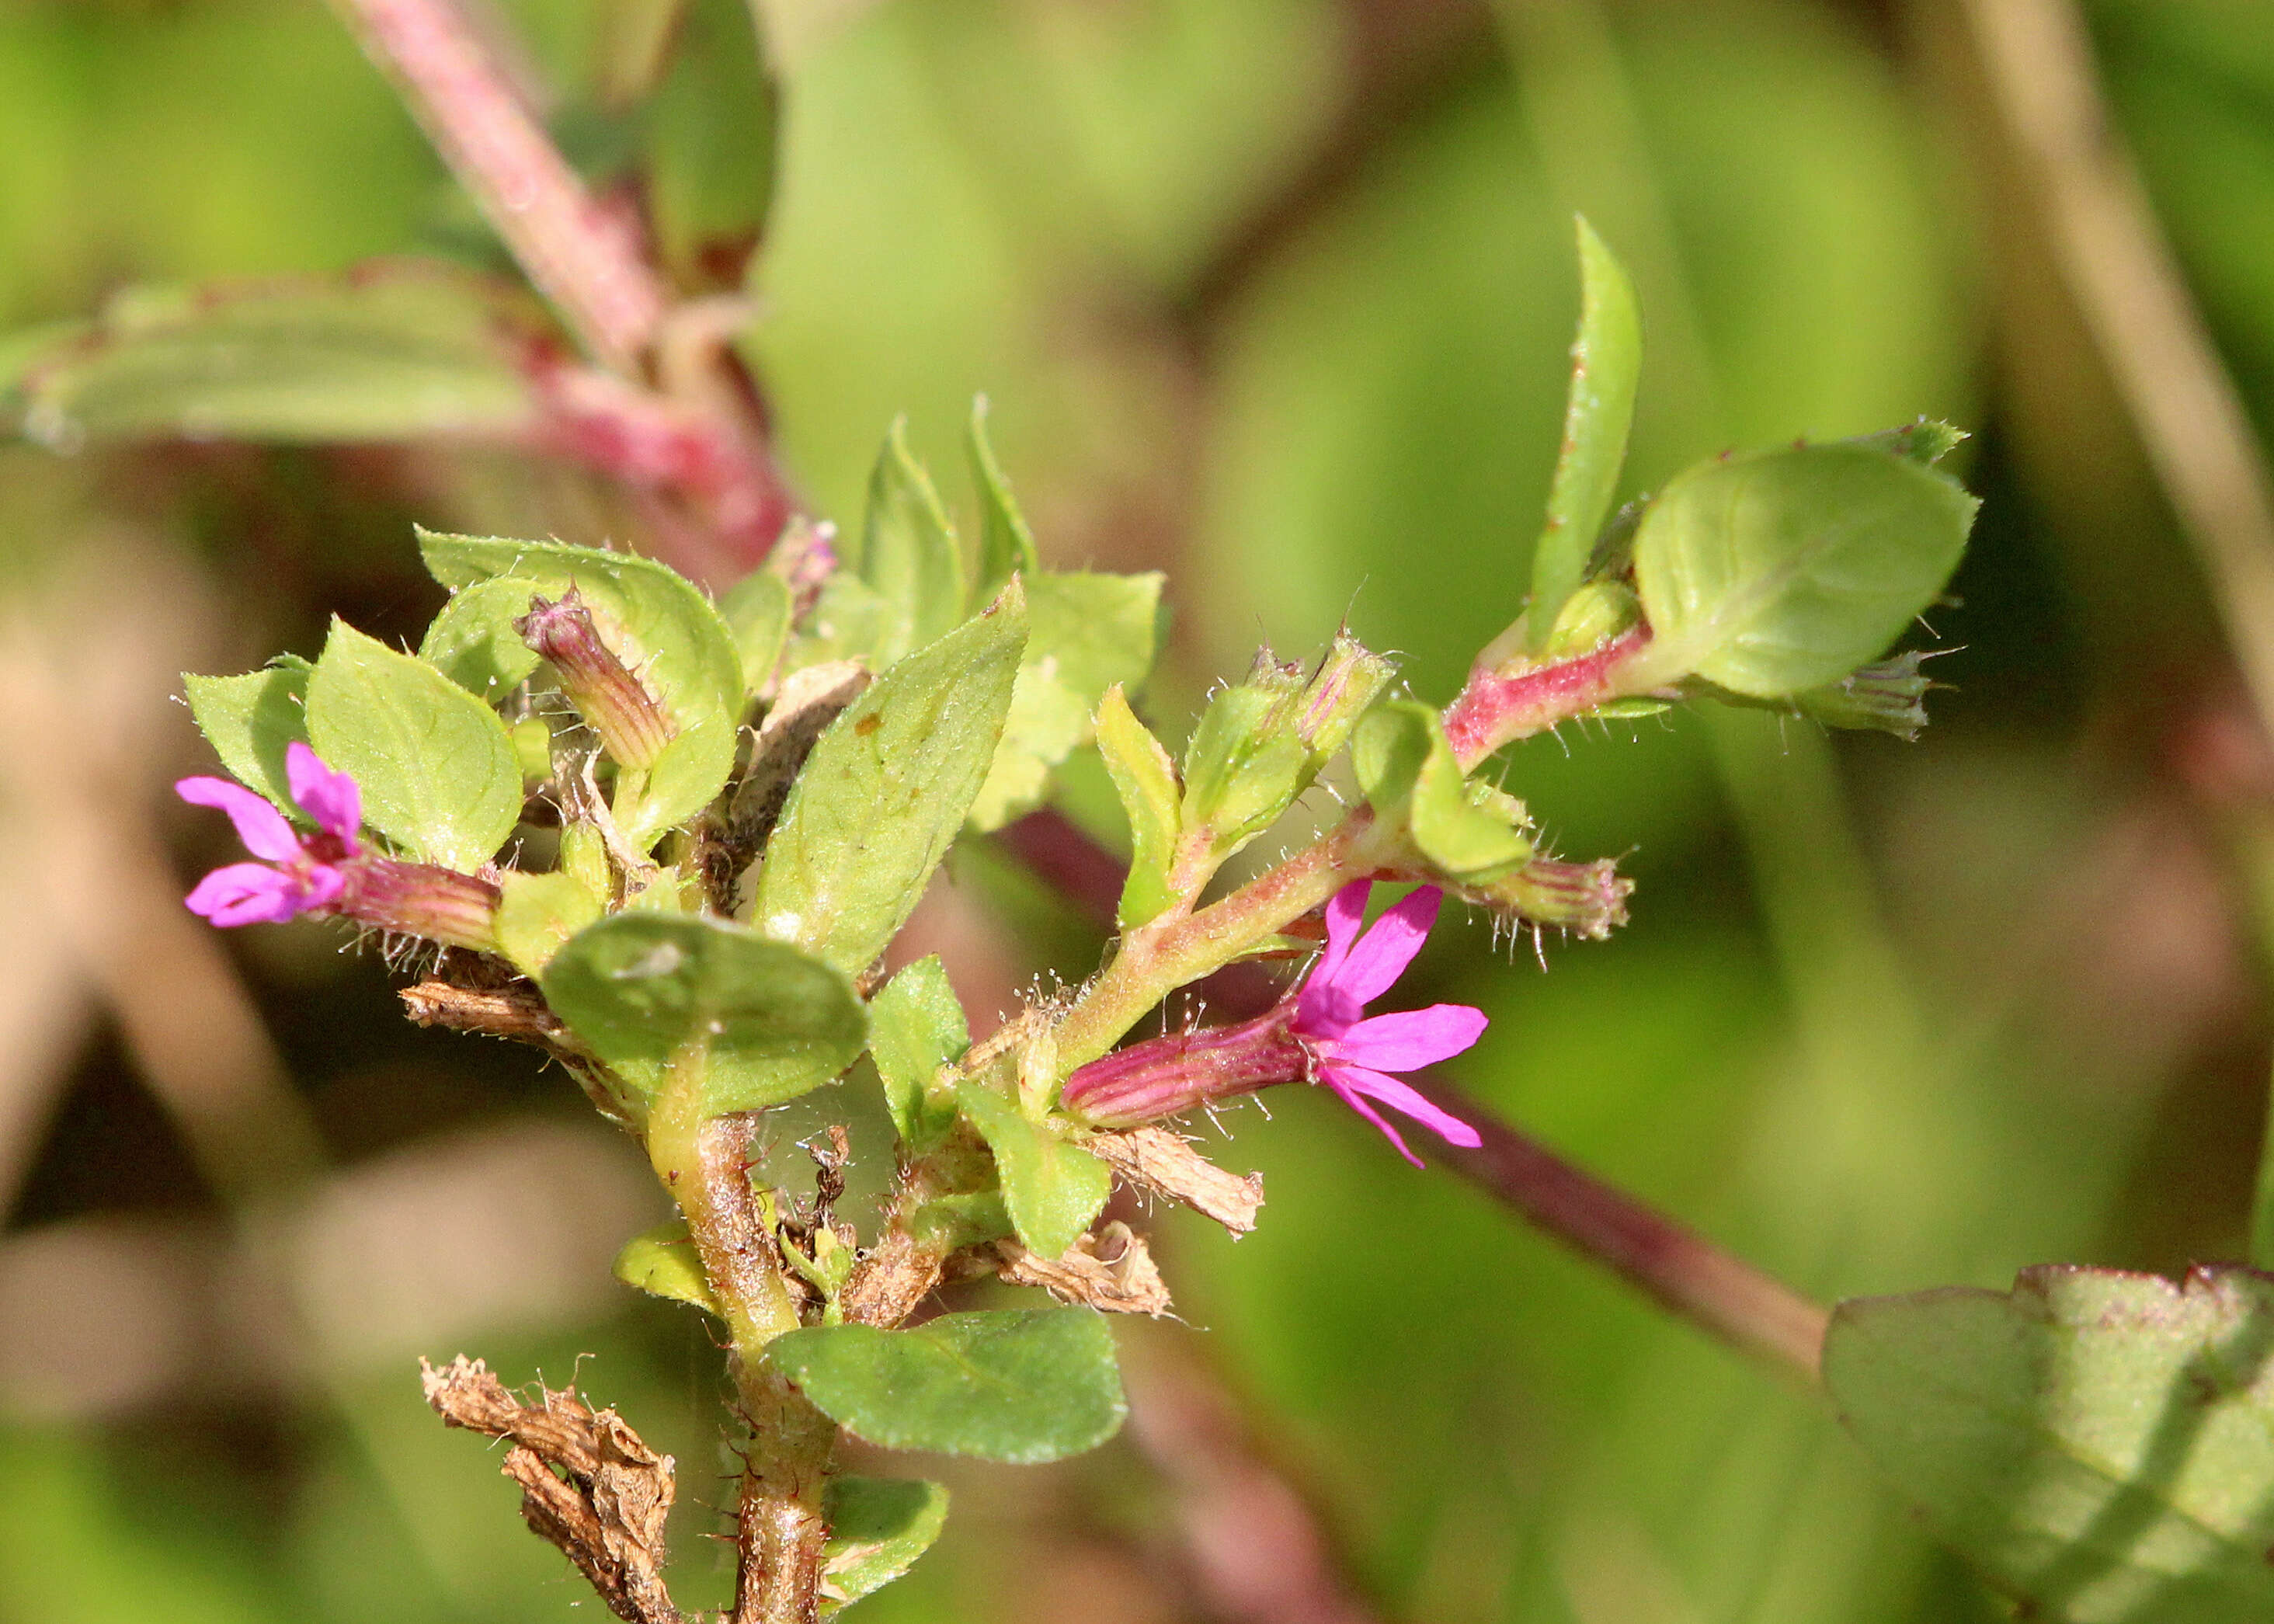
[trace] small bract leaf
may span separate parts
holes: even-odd
[[[1107,688],[1118,683],[1132,689],[1141,685],[1155,660],[1162,576],[1157,574],[1130,575],[1073,574],[1024,576],[1030,629],[1003,737],[970,816],[975,829],[990,831],[1038,806],[1047,793],[1050,771],[1092,737],[1094,713]]]
[[[1523,809],[1482,785],[1464,779],[1436,710],[1415,701],[1399,700],[1381,703],[1359,724],[1352,741],[1352,764],[1369,802],[1384,828],[1404,829],[1414,849],[1448,880],[1464,883],[1481,883],[1517,869],[1532,856],[1532,844],[1517,828]]]
[[[1542,651],[1563,603],[1578,586],[1605,517],[1609,513],[1623,462],[1633,411],[1640,360],[1640,320],[1634,290],[1625,271],[1583,217],[1577,223],[1582,276],[1582,306],[1567,402],[1562,446],[1554,474],[1544,529],[1535,549],[1529,619],[1532,650]]]
[[[754,696],[772,680],[787,640],[794,605],[787,583],[771,569],[761,568],[746,576],[719,599],[719,609],[738,649],[746,695]]]
[[[548,1004],[580,1039],[641,1095],[653,1094],[667,1063],[699,1050],[705,1061],[703,1106],[710,1115],[778,1105],[832,1079],[851,1064],[866,1044],[866,1022],[860,1002],[844,976],[800,951],[727,921],[676,914],[628,912],[602,920],[576,936],[552,959],[540,981]]]
[[[683,1221],[672,1221],[640,1234],[626,1244],[613,1262],[615,1278],[646,1293],[689,1304],[724,1318],[704,1272],[698,1252]]]
[[[515,624],[528,613],[535,587],[526,580],[507,576],[478,581],[456,592],[430,624],[420,643],[419,655],[453,680],[491,704],[497,704],[531,674],[540,662]]]
[[[1025,1116],[1015,1100],[989,1086],[988,1078],[965,1079],[958,1094],[960,1108],[994,1154],[1005,1207],[1021,1242],[1046,1259],[1057,1259],[1088,1229],[1111,1195],[1111,1170],[1102,1160]]]
[[[1118,922],[1125,930],[1148,922],[1177,901],[1171,875],[1180,834],[1180,788],[1168,753],[1131,710],[1118,684],[1108,690],[1096,715],[1096,727],[1099,749],[1131,826],[1133,853],[1118,906]]]
[[[1959,560],[1978,503],[1950,477],[1908,458],[1856,444],[1829,444],[1708,462],[1676,477],[1645,514],[1634,542],[1636,583],[1654,638],[1636,658],[1630,685],[1639,691],[1693,674],[1755,698],[1780,698],[1834,681],[1878,657],[1937,596]]]
[[[764,853],[750,917],[769,936],[797,944],[849,974],[864,970],[899,930],[966,817],[1001,736],[1025,635],[1024,601],[1015,582],[992,608],[891,668],[829,726],[800,773]]]
[[[949,1492],[943,1485],[927,1481],[840,1476],[829,1481],[825,1507],[831,1534],[825,1547],[822,1590],[825,1609],[834,1609],[870,1594],[903,1575],[937,1538],[949,1507]]]
[[[361,789],[365,822],[413,857],[465,872],[478,871],[494,855],[519,819],[523,782],[512,740],[499,716],[429,664],[391,650],[335,619],[323,652],[308,678],[305,713],[310,744],[330,767],[353,775]]]
[[[982,602],[997,593],[1013,574],[1025,575],[1030,581],[1041,573],[1040,559],[1035,540],[997,459],[987,433],[988,402],[984,395],[975,397],[967,440],[973,480],[981,502],[982,523],[978,556],[977,594]]]
[[[306,741],[305,699],[310,666],[306,661],[286,656],[264,670],[231,677],[185,675],[183,680],[193,718],[226,770],[304,825],[312,820],[290,798],[284,756],[290,743]]]
[[[965,1015],[938,957],[930,955],[905,966],[870,1003],[870,1049],[896,1129],[904,1143],[919,1149],[937,1140],[954,1121],[954,1098],[933,1099],[934,1083],[942,1067],[961,1057],[970,1042]]]
[[[2039,1617],[2084,1624],[2258,1624],[2274,1610],[2274,1278],[2237,1267],[2192,1271],[2182,1282],[2109,1270],[2048,1267],[2023,1271],[2010,1294],[1958,1288],[1845,1303],[1834,1315],[1824,1353],[1824,1376],[1849,1431],[1948,1543]]]
[[[953,1313],[907,1331],[852,1325],[792,1330],[768,1344],[765,1357],[825,1413],[869,1442],[889,1447],[936,1451],[1021,1464],[1054,1461],[1094,1448],[1116,1432],[1127,1414],[1110,1333],[1101,1316],[1085,1308]]]
[[[511,962],[525,974],[536,979],[567,941],[599,919],[605,910],[601,898],[572,874],[557,871],[542,873],[509,872],[500,878],[502,896],[492,925],[499,946]]]
[[[682,725],[650,768],[639,795],[616,810],[620,833],[635,848],[646,851],[660,836],[712,802],[732,774],[737,742],[736,725],[722,714],[712,710],[693,723]]]
[[[892,609],[892,625],[874,654],[880,665],[887,665],[941,636],[964,619],[968,590],[960,544],[930,477],[909,451],[905,418],[895,421],[872,473],[861,540],[846,564]]]

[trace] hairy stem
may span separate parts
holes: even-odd
[[[530,277],[592,356],[621,372],[636,375],[666,312],[665,289],[642,257],[635,227],[599,205],[566,162],[452,0],[335,0],[371,56],[396,83],[428,136]]]
[[[1448,738],[1464,771],[1472,769],[1502,746],[1532,735],[1636,690],[1621,667],[1650,643],[1648,628],[1637,628],[1576,658],[1532,666],[1505,674],[1480,664],[1443,715]]]

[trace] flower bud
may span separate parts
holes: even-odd
[[[594,729],[607,753],[620,766],[638,770],[651,767],[677,731],[675,724],[635,673],[627,668],[602,636],[581,596],[573,588],[557,602],[532,597],[530,612],[515,624],[527,645],[552,665],[562,688],[584,720]]]
[[[1578,864],[1537,857],[1504,876],[1464,890],[1470,898],[1524,921],[1563,929],[1585,938],[1601,939],[1627,921],[1626,899],[1633,889],[1633,882],[1618,875],[1613,859]]]
[[[1884,731],[1908,740],[1915,739],[1928,719],[1923,703],[1924,693],[1937,685],[1920,673],[1925,651],[1913,651],[1861,668],[1835,682],[1796,695],[1793,702],[1803,714],[1827,726]]]
[[[1584,584],[1571,594],[1558,614],[1542,654],[1543,663],[1567,660],[1585,655],[1641,623],[1640,605],[1631,588],[1615,580],[1597,580]]]
[[[1391,680],[1396,665],[1385,657],[1372,653],[1345,634],[1338,633],[1321,665],[1303,692],[1296,719],[1297,732],[1319,766],[1323,766],[1348,741],[1358,722]]]

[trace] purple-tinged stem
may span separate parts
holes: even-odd
[[[596,358],[628,375],[636,375],[666,310],[665,288],[642,256],[635,225],[593,198],[548,137],[452,0],[336,0],[373,60],[396,81],[422,127],[538,289]]]
[[[1482,667],[1472,671],[1464,689],[1445,712],[1444,722],[1449,742],[1465,771],[1506,744],[1532,735],[1621,696],[1625,691],[1617,680],[1617,668],[1650,643],[1649,629],[1638,627],[1609,639],[1586,655],[1503,675]]]

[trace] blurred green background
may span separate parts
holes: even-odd
[[[970,395],[991,396],[998,445],[1054,564],[1170,569],[1175,636],[1150,709],[1168,733],[1265,637],[1291,656],[1349,622],[1439,701],[1517,605],[1556,439],[1577,290],[1569,217],[1584,208],[1637,272],[1648,333],[1632,489],[1715,451],[1944,416],[1975,429],[1965,472],[1988,505],[1935,638],[1951,646],[1924,740],[1836,739],[1763,715],[1685,714],[1531,742],[1505,768],[1567,855],[1628,854],[1635,919],[1608,944],[1495,941],[1483,920],[1448,925],[1405,991],[1480,1004],[1495,1021],[1459,1080],[1526,1128],[1822,1297],[2007,1279],[2048,1259],[2168,1269],[2239,1253],[2267,1077],[2267,1007],[2247,883],[2274,783],[2189,556],[2015,180],[1956,8],[1927,0],[813,0],[795,14],[749,353],[772,405],[781,456],[816,512],[847,520],[892,416],[945,469]],[[499,453],[203,445],[0,458],[0,1618],[56,1624],[488,1624],[598,1611],[557,1555],[521,1530],[493,1459],[420,1405],[414,1357],[482,1354],[511,1381],[572,1376],[680,1459],[681,1603],[718,1605],[728,1582],[719,1357],[693,1314],[615,1286],[606,1259],[656,1205],[636,1154],[529,1056],[404,1025],[382,964],[314,924],[210,936],[175,901],[228,841],[164,787],[206,765],[174,678],[315,650],[327,615],[411,635],[440,599],[417,568],[410,523],[601,540],[611,521],[578,477]],[[1266,1175],[1263,1227],[1239,1246],[1181,1214],[1149,1214],[1186,1323],[1125,1327],[1139,1421],[1098,1456],[1040,1471],[925,1462],[959,1497],[943,1544],[862,1616],[901,1620],[1417,1620],[1547,1624],[1941,1624],[2003,1613],[1916,1530],[1818,1403],[1640,1303],[1442,1173],[1412,1173],[1349,1114],[1291,1092],[1225,1116],[1218,1158]],[[0,0],[0,335],[87,312],[120,286],[268,277],[408,252],[500,262],[403,112],[328,11],[297,0]],[[2102,0],[2089,10],[2109,91],[2203,309],[2262,426],[2274,425],[2274,29],[2254,0]],[[974,852],[917,920],[983,1021],[1037,973],[1083,974],[1098,944],[1007,861]],[[515,0],[493,11],[572,150],[604,167],[606,141],[575,117],[610,49],[601,0]],[[1308,1500],[1345,1588],[1298,1595],[1302,1543],[1224,1462],[1239,1459]],[[1246,1416],[1237,1448],[1214,1455],[1174,1418],[1227,1401]],[[719,103],[720,152],[764,151],[764,106]]]

